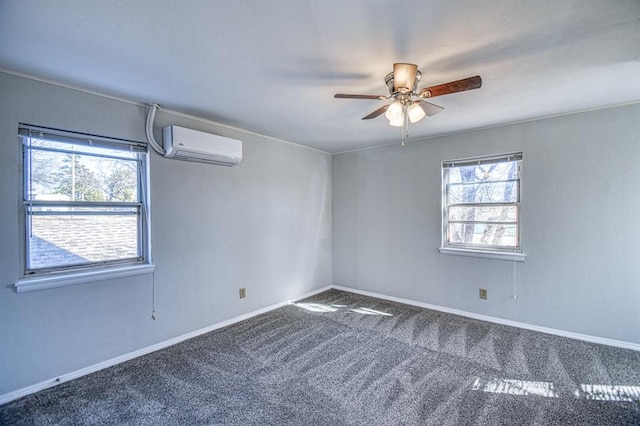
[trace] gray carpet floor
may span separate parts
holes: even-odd
[[[173,346],[11,402],[0,407],[0,425],[88,424],[113,425],[427,425],[617,425],[640,424],[640,352],[614,348],[509,327],[334,290],[329,291]]]

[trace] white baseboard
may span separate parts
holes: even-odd
[[[22,397],[115,365],[159,350],[198,336],[233,324],[273,310],[294,302],[331,289],[335,289],[391,301],[424,308],[480,320],[555,335],[605,345],[640,351],[640,344],[621,341],[576,333],[555,329],[499,318],[464,311],[396,297],[342,286],[332,285],[296,297],[292,299],[262,308],[180,336],[125,354],[45,381],[34,384],[0,396],[0,405],[7,403]]]
[[[640,351],[640,344],[599,337],[534,325],[521,322],[464,311],[396,297],[340,286],[334,285],[330,288],[377,298],[405,304],[438,311],[480,320],[524,329],[588,342],[616,347],[638,351]]]
[[[135,358],[145,355],[195,337],[233,324],[270,311],[330,289],[332,286],[327,286],[320,289],[301,295],[289,300],[265,307],[198,330],[193,331],[159,343],[92,365],[72,372],[66,373],[57,377],[34,384],[0,396],[0,405],[7,403],[22,397],[98,371]]]

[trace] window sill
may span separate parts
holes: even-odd
[[[22,293],[34,291],[81,284],[98,281],[114,279],[152,273],[155,265],[145,264],[143,265],[135,265],[99,270],[88,271],[59,275],[34,278],[26,278],[18,280],[14,285],[16,289],[17,293]]]
[[[491,259],[512,261],[519,262],[524,262],[526,255],[521,253],[490,251],[484,251],[468,249],[444,247],[439,248],[441,254],[464,256],[486,258]]]

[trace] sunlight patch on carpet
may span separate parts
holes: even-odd
[[[583,398],[592,400],[607,401],[632,402],[640,400],[640,386],[610,385],[606,385],[582,384],[579,389],[575,391],[574,395],[579,398]]]
[[[554,384],[550,382],[532,381],[521,380],[503,379],[493,378],[495,379],[484,379],[476,378],[472,386],[472,390],[494,393],[500,393],[514,395],[535,396],[539,396],[557,398],[558,396],[554,389]]]
[[[340,305],[334,304],[330,305],[317,303],[292,303],[293,305],[304,309],[313,312],[318,312],[322,313],[331,312],[335,312],[342,308],[347,308],[347,305]],[[354,308],[348,309],[349,312],[358,313],[364,315],[393,316],[393,314],[369,308],[363,307]]]
[[[393,316],[392,314],[383,312],[368,308],[361,307],[359,308],[349,309],[349,311],[362,314],[365,315],[372,315],[389,316]]]

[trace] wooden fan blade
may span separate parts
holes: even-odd
[[[421,101],[418,101],[422,109],[428,117],[434,116],[435,115],[442,111],[444,108],[434,104],[425,101],[419,100]]]
[[[422,89],[418,95],[422,98],[427,98],[449,94],[464,91],[480,88],[482,85],[482,80],[480,76],[476,76],[467,78]]]
[[[383,100],[388,98],[387,96],[377,95],[369,95],[347,94],[337,94],[333,96],[335,97],[333,98],[351,99],[368,99]]]
[[[386,105],[374,111],[368,115],[362,118],[362,120],[365,120],[374,118],[384,113],[388,109],[389,105]]]

